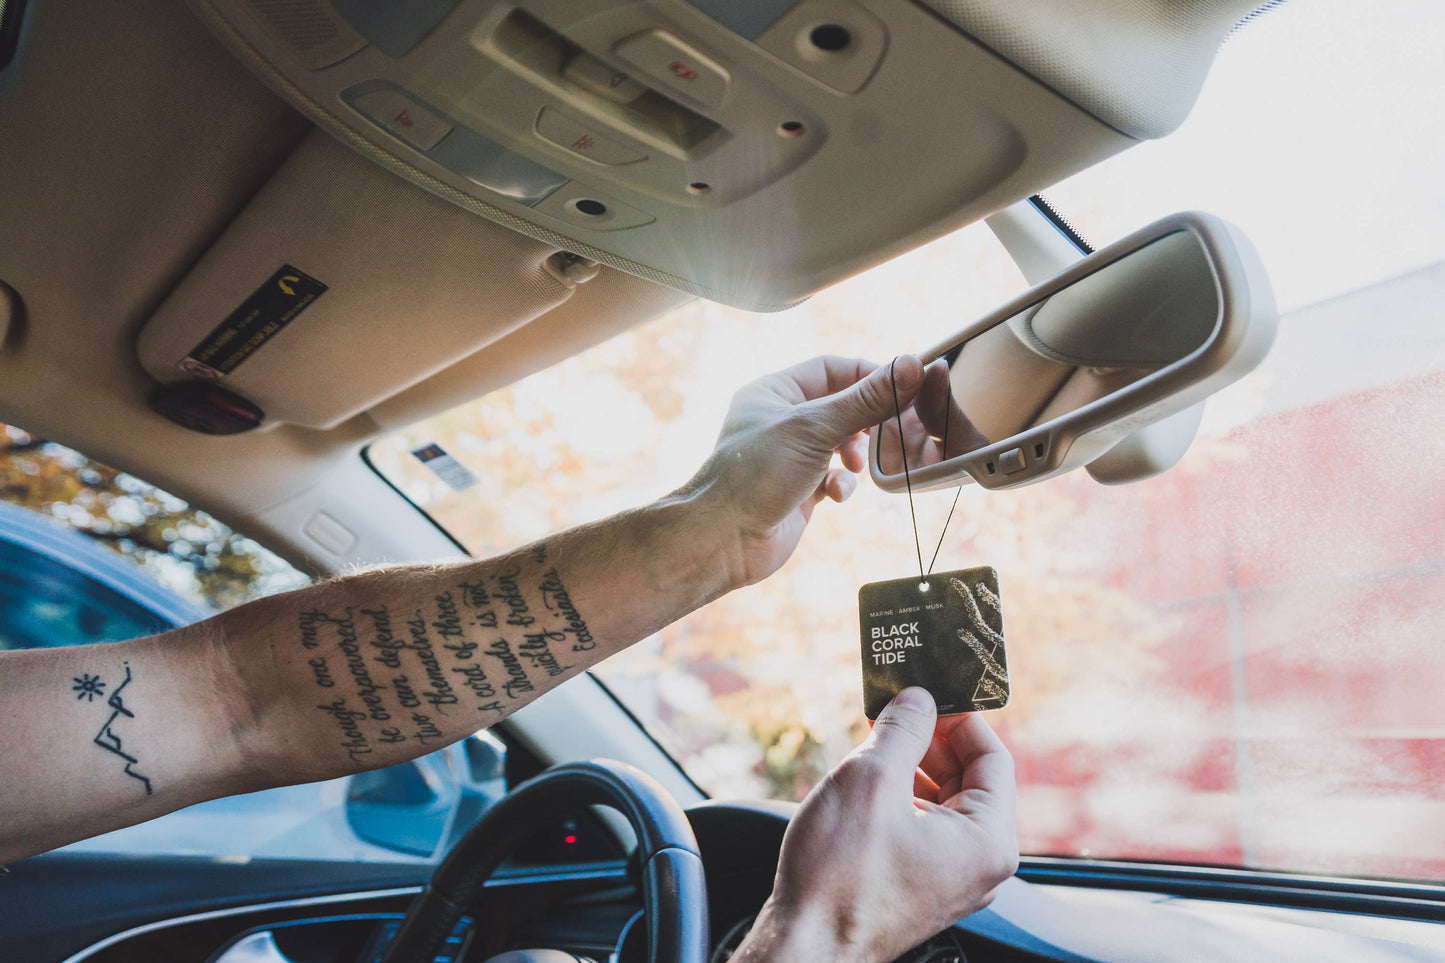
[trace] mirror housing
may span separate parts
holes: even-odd
[[[912,489],[923,492],[973,480],[988,489],[1018,488],[1100,460],[1129,436],[1178,415],[1174,429],[1198,417],[1180,415],[1259,365],[1273,341],[1278,313],[1259,254],[1238,229],[1208,214],[1189,212],[1168,216],[1085,258],[919,356],[940,388],[931,399],[926,388],[904,414],[921,420],[935,439],[947,431],[947,449],[907,463]],[[1111,484],[1139,479],[1171,465],[1186,449],[1191,432],[1163,431],[1176,440],[1099,465],[1099,478]],[[870,470],[875,483],[885,491],[902,492],[907,486],[898,451],[898,435],[889,422],[870,431]],[[936,380],[939,359],[948,365],[946,382]],[[933,406],[949,405],[941,419]]]

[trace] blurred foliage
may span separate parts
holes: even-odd
[[[140,479],[94,461],[70,449],[32,435],[16,427],[0,424],[0,500],[37,512],[61,526],[80,532],[137,564],[156,581],[202,607],[219,611],[249,599],[306,584],[307,578],[277,556],[202,511]]]

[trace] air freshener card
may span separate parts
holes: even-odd
[[[867,584],[859,590],[864,707],[867,718],[873,720],[899,690],[914,685],[926,688],[934,696],[940,715],[1003,708],[1010,695],[997,572],[989,566]]]

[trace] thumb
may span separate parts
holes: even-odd
[[[856,433],[883,423],[911,402],[923,383],[923,365],[913,355],[901,355],[888,364],[881,365],[868,375],[849,387],[818,402],[819,423],[837,438],[834,447]],[[895,406],[895,387],[897,402]]]
[[[870,752],[882,761],[890,775],[906,781],[911,785],[913,774],[920,764],[932,741],[936,722],[936,708],[934,699],[926,689],[914,686],[903,689],[878,715],[870,738]]]

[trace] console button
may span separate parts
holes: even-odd
[[[998,461],[1001,471],[1005,474],[1014,474],[1026,468],[1022,448],[1016,448],[1004,452],[1000,455]]]
[[[721,106],[727,93],[731,77],[723,67],[666,31],[653,29],[628,37],[616,45],[614,52],[649,77],[703,105],[715,108]]]
[[[449,121],[417,103],[404,93],[386,86],[350,98],[353,106],[370,120],[395,136],[421,151],[426,151],[437,145],[454,127]]]
[[[648,89],[625,73],[618,71],[588,54],[580,53],[567,62],[562,71],[563,77],[592,93],[620,104],[629,104]]]
[[[531,207],[569,181],[567,175],[548,168],[492,140],[465,127],[459,127],[428,155],[436,162],[480,186],[508,197]]]
[[[600,164],[612,166],[624,165],[644,160],[646,155],[601,133],[598,127],[575,118],[554,108],[544,108],[537,117],[536,130],[543,138],[574,153]]]

